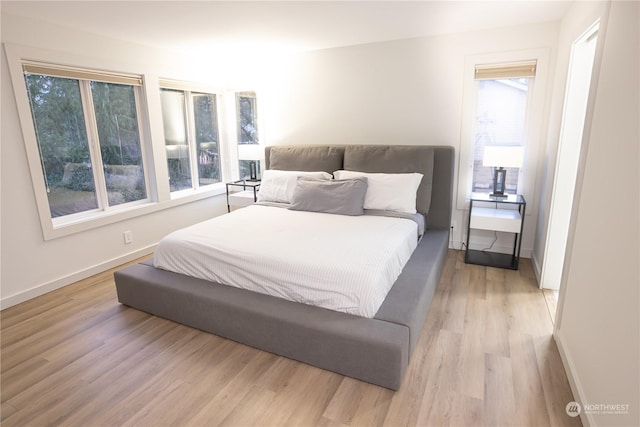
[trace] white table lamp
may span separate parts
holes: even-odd
[[[505,196],[506,178],[506,167],[521,168],[523,161],[523,147],[519,146],[485,146],[483,158],[483,166],[488,167],[495,167],[493,182],[493,192],[490,196],[496,196],[501,197]]]
[[[264,149],[262,145],[258,144],[238,144],[238,160],[245,160],[249,161],[250,173],[250,181],[257,181],[257,161],[261,160]]]

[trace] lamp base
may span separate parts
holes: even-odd
[[[490,197],[501,198],[508,198],[508,194],[501,193],[501,194],[494,193],[490,193],[489,195]]]
[[[249,181],[257,181],[257,162],[255,161],[251,161],[249,162],[250,172],[250,177]]]
[[[493,184],[493,192],[490,196],[497,197],[507,197],[504,195],[506,184],[506,170],[502,167],[498,167],[500,168],[495,169],[494,173]]]

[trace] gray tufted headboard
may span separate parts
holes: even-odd
[[[417,172],[424,174],[417,196],[417,211],[425,214],[427,229],[449,229],[451,219],[453,190],[454,148],[449,146],[368,145],[303,145],[299,146],[265,146],[265,169],[312,171],[325,171],[330,173],[342,169],[374,173],[404,173]]]

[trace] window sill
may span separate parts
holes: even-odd
[[[115,223],[161,211],[170,208],[225,194],[225,188],[223,183],[218,184],[215,184],[206,189],[192,190],[183,193],[180,197],[169,200],[159,202],[151,201],[133,204],[126,207],[112,209],[108,211],[98,211],[76,216],[72,219],[64,220],[62,217],[55,220],[48,219],[43,221],[42,225],[44,240],[51,240]]]
[[[189,189],[172,192],[170,196],[171,201],[189,201],[198,200],[204,197],[208,197],[216,195],[224,194],[226,190],[223,182],[213,184],[202,187],[195,190]]]

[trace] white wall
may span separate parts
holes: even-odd
[[[534,268],[538,277],[540,277],[545,249],[550,208],[560,133],[571,50],[573,42],[602,16],[606,7],[606,1],[579,1],[573,3],[561,23],[559,33],[557,47],[557,60],[551,95],[551,105],[546,139],[543,143],[546,148],[542,154],[540,176],[540,203],[538,208],[532,257]]]
[[[1,250],[0,302],[3,308],[52,290],[150,252],[161,237],[173,230],[226,212],[226,202],[223,195],[163,210],[147,215],[48,241],[44,240],[36,206],[33,188],[6,57],[3,49],[1,63],[1,140]],[[220,66],[213,70],[200,67],[175,54],[129,44],[26,19],[2,14],[2,41],[50,50],[59,50],[79,56],[97,57],[107,62],[131,64],[142,71],[162,76],[198,81],[208,78],[216,82],[230,82],[226,75],[221,73]],[[123,233],[126,229],[133,231],[134,241],[131,245],[124,245]]]
[[[639,128],[640,108],[640,4],[636,2],[615,2],[611,4],[604,37],[604,46],[592,110],[592,118],[585,142],[587,149],[577,186],[578,200],[577,210],[572,217],[572,235],[568,243],[568,253],[559,304],[556,338],[577,401],[583,405],[629,404],[629,413],[621,415],[603,413],[596,408],[596,413],[582,414],[584,425],[601,426],[640,426],[640,276],[638,264],[640,257],[640,199],[639,184],[640,132]]]
[[[555,58],[555,47],[557,39],[557,23],[542,24],[425,38],[410,39],[332,49],[298,55],[272,68],[261,93],[264,109],[268,144],[398,144],[451,145],[456,148],[456,182],[461,140],[465,56],[542,48],[549,49],[551,59]],[[530,208],[526,219],[522,252],[524,256],[529,256],[533,247],[537,211]],[[464,211],[455,209],[453,220],[457,227],[454,231],[454,247],[459,248],[466,229],[466,216]],[[512,251],[512,235],[505,235],[505,247]],[[548,87],[543,97],[545,114],[550,99]],[[537,190],[527,196],[529,204],[535,205],[537,194]],[[553,63],[552,59],[549,69],[552,77]],[[546,128],[540,134],[546,136]],[[534,145],[544,141],[532,141]],[[493,232],[488,240],[493,240]]]

